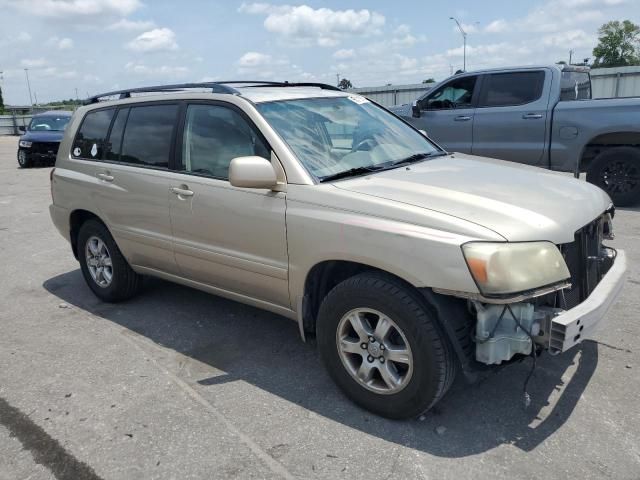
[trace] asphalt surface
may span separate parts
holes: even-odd
[[[605,327],[591,340],[559,357],[542,356],[530,387],[532,405],[523,408],[522,385],[531,364],[515,364],[471,386],[458,381],[439,405],[422,419],[401,422],[382,419],[353,405],[334,386],[320,364],[315,346],[300,341],[296,325],[286,318],[163,281],[148,279],[142,294],[127,303],[112,305],[99,302],[86,286],[69,247],[53,227],[48,214],[50,168],[19,169],[15,157],[17,138],[0,136],[0,479],[196,479],[205,478],[452,479],[475,478],[510,479],[640,479],[640,347],[635,343],[640,336],[640,209],[617,210],[615,246],[627,250],[629,265],[628,282]]]

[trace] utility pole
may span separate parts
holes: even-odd
[[[33,106],[33,100],[31,92],[30,83],[28,73],[28,68],[25,68],[24,70],[25,72],[28,89],[30,100],[30,105]]]
[[[572,63],[572,56],[574,52],[573,48],[572,50],[571,48],[569,51],[569,65],[573,64]]]
[[[76,86],[75,89],[76,100],[79,102],[78,89]]]
[[[459,21],[454,17],[450,17],[450,19],[454,21],[457,25],[459,30],[463,37],[463,71],[466,71],[466,44],[467,34],[462,27]]]
[[[450,66],[450,75],[453,75],[453,66],[452,64],[448,65]]]
[[[337,83],[336,86],[339,86],[340,84],[340,75],[341,74],[337,73],[336,74]]]
[[[35,104],[36,106],[38,105],[37,92],[34,91]]]

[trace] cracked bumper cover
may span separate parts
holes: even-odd
[[[566,351],[574,346],[592,334],[605,318],[608,311],[620,293],[624,284],[626,276],[626,256],[624,250],[618,250],[614,263],[586,300],[571,309],[561,313],[551,319],[551,326],[549,350],[557,353]]]

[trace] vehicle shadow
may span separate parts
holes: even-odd
[[[523,383],[531,365],[530,360],[505,368],[473,385],[458,381],[438,406],[420,420],[394,421],[384,419],[360,409],[343,396],[325,372],[314,346],[300,340],[296,323],[280,316],[188,288],[155,279],[146,279],[143,293],[131,301],[121,304],[109,304],[99,301],[87,287],[78,269],[44,281],[44,288],[63,301],[142,335],[156,343],[224,371],[226,375],[199,379],[200,387],[215,389],[215,384],[241,380],[335,421],[388,441],[443,457],[462,457],[486,451],[507,442],[525,451],[531,451],[562,426],[570,416],[594,372],[598,362],[598,348],[596,342],[585,342],[570,352],[553,358],[547,355],[540,358],[536,372],[529,386],[532,402],[526,410],[523,405]]]

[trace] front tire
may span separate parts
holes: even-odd
[[[96,296],[107,302],[119,302],[133,297],[139,290],[141,283],[141,277],[131,269],[108,230],[103,224],[95,220],[88,220],[79,228],[77,247],[82,272],[86,282]]]
[[[640,148],[625,146],[619,146],[605,150],[594,158],[587,172],[587,181],[598,186],[607,192],[616,206],[630,206],[640,202]]]
[[[330,375],[337,384],[355,403],[381,416],[398,419],[415,417],[431,408],[446,392],[453,381],[456,369],[451,346],[439,327],[435,314],[421,295],[410,286],[390,275],[368,272],[348,279],[336,286],[325,298],[320,308],[317,325],[317,342],[322,359]]]
[[[18,163],[21,169],[22,168],[30,168],[34,165],[32,161],[25,150],[18,150],[17,157]]]

